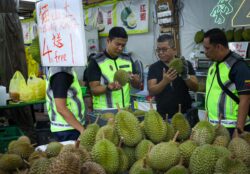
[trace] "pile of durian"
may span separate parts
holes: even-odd
[[[115,116],[110,113],[100,117],[103,118],[108,118],[107,124],[101,127],[97,124],[98,119],[93,123],[88,125],[86,129],[80,136],[75,145],[63,145],[58,142],[53,142],[49,143],[45,151],[35,151],[27,137],[22,137],[17,140],[11,142],[8,147],[8,152],[0,156],[0,174],[22,173],[37,174],[127,174],[231,174],[250,174],[250,132],[245,132],[241,137],[237,136],[231,140],[228,130],[220,124],[216,125],[212,125],[207,121],[199,121],[192,129],[182,112],[175,113],[170,123],[163,120],[159,113],[152,109],[145,113],[144,120],[139,122],[137,117],[131,112],[124,110],[119,110]]]

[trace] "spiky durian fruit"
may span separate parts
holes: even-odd
[[[233,138],[230,142],[228,146],[228,148],[232,153],[232,154],[235,158],[240,160],[246,164],[248,166],[250,166],[250,145],[243,139],[237,136]]]
[[[127,111],[121,110],[116,114],[115,123],[115,125],[117,132],[120,137],[123,137],[123,143],[128,146],[134,146],[138,144],[141,141],[142,137],[142,132],[139,125],[139,122],[135,116],[131,113]]]
[[[91,155],[83,146],[77,147],[76,146],[72,144],[67,144],[69,145],[64,145],[62,148],[60,153],[59,156],[64,155],[68,154],[66,153],[71,153],[76,154],[79,158],[80,162],[80,166],[81,165],[86,162],[91,160]]]
[[[40,158],[36,160],[35,160],[33,164],[31,165],[30,169],[29,174],[47,174],[47,170],[49,166],[51,163],[49,159],[45,158]]]
[[[175,142],[176,138],[175,136],[174,141],[164,142],[158,144],[152,147],[152,148],[148,155],[148,162],[149,166],[153,168],[153,169],[166,171],[167,170],[176,165],[177,165],[180,160],[181,155],[178,146],[179,145]]]
[[[145,139],[143,140],[136,146],[135,151],[135,156],[137,160],[139,160],[145,157],[148,153],[150,149],[151,148],[155,145],[149,140]]]
[[[93,161],[98,163],[99,164],[104,168],[107,173],[116,173],[119,167],[119,154],[117,150],[117,149],[113,143],[106,139],[104,139],[96,142],[92,149],[91,153],[92,155]]]
[[[129,161],[128,168],[129,168],[133,165],[136,160],[135,153],[135,147],[123,146],[122,148],[125,153],[127,156]]]
[[[106,113],[101,114],[100,118],[107,120],[111,118],[113,118],[114,120],[115,116],[114,113],[108,112]]]
[[[166,129],[167,129],[166,133],[166,137],[164,141],[169,141],[174,138],[175,132],[174,128],[173,128],[172,124],[168,123],[167,119],[168,120],[167,118],[166,120]]]
[[[190,165],[189,164],[190,158],[195,149],[198,147],[197,143],[191,140],[188,140],[184,142],[179,145],[179,149],[181,154],[181,156],[183,160],[183,164],[186,166]]]
[[[190,162],[189,167],[191,173],[194,174],[213,174],[214,172],[214,167],[218,159],[217,150],[211,145],[206,144],[196,148],[190,158]]]
[[[210,144],[214,141],[215,135],[215,129],[213,125],[207,121],[201,121],[197,123],[193,129],[191,135],[191,139],[198,143],[199,145]]]
[[[95,141],[96,135],[100,127],[99,126],[96,122],[94,123],[93,123],[87,126],[86,130],[80,135],[80,145],[87,149],[89,151],[91,151],[92,148],[95,143]]]
[[[104,138],[102,137],[105,136],[105,138],[109,140],[115,144],[116,145],[118,145],[119,141],[119,137],[116,130],[115,129],[114,124],[114,120],[112,119],[110,120],[109,118],[108,124],[100,128],[97,133],[95,139],[95,141],[98,141]]]
[[[176,133],[178,130],[179,132],[177,139],[177,140],[182,141],[183,141],[189,138],[191,133],[191,127],[188,121],[185,117],[181,112],[181,105],[179,105],[179,111],[175,114],[174,114],[172,118],[171,123]]]
[[[66,153],[68,154],[58,156],[54,158],[50,165],[49,166],[47,172],[47,174],[79,174],[80,172],[80,163],[79,156],[73,153]]]
[[[115,81],[120,82],[118,83],[122,86],[126,85],[129,81],[130,80],[130,76],[128,72],[124,70],[120,69],[115,72],[113,81]]]
[[[29,156],[28,160],[31,165],[32,165],[35,160],[42,158],[46,158],[47,157],[47,153],[46,153],[42,151],[35,151]]]
[[[21,156],[22,158],[27,159],[29,158],[30,154],[32,154],[34,151],[34,147],[30,144],[24,141],[13,141],[9,144],[8,149],[8,153],[12,154],[16,154]]]
[[[250,171],[245,164],[241,161],[237,159],[233,159],[233,158],[227,156],[223,156],[218,159],[215,166],[215,173],[213,174],[249,174],[250,172]]]
[[[179,164],[171,168],[166,172],[163,174],[189,174],[188,169],[186,168],[182,165]]]
[[[31,144],[31,141],[29,137],[25,136],[20,136],[18,139],[18,141],[27,142],[25,143]]]
[[[151,109],[145,114],[144,121],[144,130],[147,137],[154,143],[158,143],[162,141],[166,138],[166,130],[167,132],[166,124],[163,120],[162,116],[156,111],[151,107]]]
[[[204,32],[205,31],[201,30],[195,33],[195,35],[194,40],[196,44],[201,43],[203,41],[204,37]]]
[[[21,168],[24,164],[24,163],[22,159],[19,155],[13,154],[4,154],[0,159],[0,169],[1,169],[5,171],[12,171],[18,169],[16,168]]]
[[[249,146],[250,144],[250,132],[244,132],[239,136],[242,138],[247,142],[248,142]]]
[[[147,164],[147,162],[146,158],[142,158],[144,159],[141,159],[135,162],[132,166],[129,171],[129,174],[154,174],[154,172],[152,168]]]
[[[81,169],[81,173],[79,174],[106,174],[105,170],[104,169],[100,164],[90,161],[87,161],[89,162],[85,162],[82,166]]]
[[[47,146],[47,147],[45,151],[47,154],[48,158],[55,157],[59,154],[63,146],[61,143],[57,142],[50,142]]]
[[[223,136],[217,136],[213,142],[213,145],[222,146],[227,147],[229,143],[230,139],[227,138],[229,137]]]
[[[170,69],[171,68],[175,69],[178,73],[179,74],[181,74],[183,71],[184,66],[183,63],[182,59],[178,58],[174,58],[173,61],[172,59],[168,65]]]
[[[117,149],[119,156],[119,166],[117,172],[118,173],[123,173],[127,171],[129,166],[129,161],[128,161],[129,159],[127,155],[121,147],[118,147]]]

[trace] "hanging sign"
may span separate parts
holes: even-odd
[[[83,17],[82,0],[44,0],[37,3],[36,6],[38,26],[40,49],[42,65],[45,66],[82,66],[86,65],[87,59],[86,52],[85,33],[84,28]]]
[[[230,50],[234,51],[235,52],[244,58],[246,58],[248,45],[250,43],[246,42],[230,42],[229,45]]]
[[[99,36],[107,36],[110,29],[115,26],[120,26],[124,27],[128,34],[135,34],[144,33],[148,32],[149,10],[149,0],[139,0],[135,1],[129,0],[119,1],[113,0],[115,1],[109,1],[87,7],[84,9],[85,13],[85,23],[94,27],[98,29]]]

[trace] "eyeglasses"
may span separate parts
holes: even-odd
[[[162,52],[165,53],[170,49],[172,48],[157,48],[156,51],[158,53]]]

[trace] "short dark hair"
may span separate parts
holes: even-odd
[[[128,37],[126,30],[122,27],[117,26],[115,27],[114,27],[110,29],[108,37],[112,40],[112,39],[117,38],[122,38],[127,39]]]
[[[159,36],[157,40],[157,42],[168,42],[170,46],[170,47],[174,47],[175,46],[174,41],[174,39],[172,35],[167,34],[163,34]]]
[[[209,30],[204,34],[204,38],[209,38],[210,44],[216,45],[214,44],[220,44],[227,48],[228,48],[228,41],[227,41],[225,33],[220,29],[218,28],[214,28]]]

